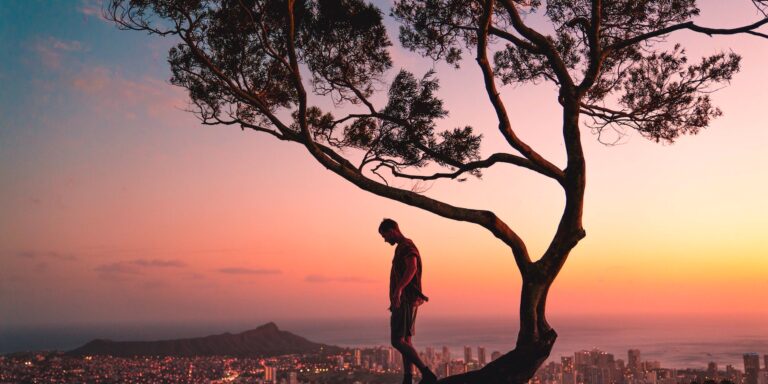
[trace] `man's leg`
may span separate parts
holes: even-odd
[[[405,375],[409,374],[410,366],[415,365],[419,370],[425,383],[434,382],[435,378],[436,378],[434,374],[423,362],[419,357],[418,354],[410,342],[410,337],[406,338],[403,337],[396,340],[392,339],[392,345],[402,354],[403,358]]]
[[[412,361],[407,358],[406,355],[401,353],[403,364],[404,377],[403,384],[412,384],[413,372],[413,365]],[[405,339],[408,344],[410,344],[410,336]]]
[[[406,309],[404,305],[401,305],[400,307],[392,309],[391,322],[391,345],[401,353],[403,364],[403,384],[413,384],[413,366],[412,362],[407,353],[402,352],[403,342],[402,340],[407,333],[407,326]]]
[[[436,382],[436,377],[432,371],[422,362],[411,342],[411,336],[415,331],[415,323],[417,308],[407,303],[403,303],[398,310],[397,314],[402,316],[402,332],[397,332],[397,339],[394,332],[392,335],[392,345],[403,355],[404,369],[406,374],[410,371],[405,368],[410,368],[411,364],[415,365],[421,373],[422,377],[422,383],[432,383]]]

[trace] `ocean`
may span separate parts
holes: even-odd
[[[664,368],[705,368],[709,362],[716,362],[722,370],[729,364],[743,371],[743,353],[753,352],[768,356],[768,319],[756,317],[710,318],[689,316],[685,317],[573,316],[569,317],[553,317],[550,321],[559,335],[550,358],[559,362],[560,357],[572,355],[575,351],[597,348],[627,361],[627,349],[640,349],[642,359],[659,361]],[[267,321],[233,322],[226,324],[105,324],[54,326],[21,326],[0,328],[0,354],[26,350],[71,350],[95,338],[118,340],[155,340],[202,336],[227,332],[235,333],[254,328]],[[419,351],[428,346],[438,348],[448,345],[454,357],[463,357],[463,346],[471,346],[475,352],[478,346],[484,346],[489,357],[493,351],[505,352],[513,348],[517,331],[517,320],[513,318],[438,318],[423,316],[418,321],[414,344]],[[317,342],[348,347],[366,347],[388,344],[388,317],[370,319],[274,319],[280,329],[289,331]]]

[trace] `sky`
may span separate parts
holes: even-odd
[[[0,89],[0,325],[34,325],[108,323],[245,321],[257,324],[268,320],[386,316],[388,275],[393,250],[375,231],[382,217],[393,217],[420,249],[424,263],[424,288],[431,300],[420,316],[516,318],[520,280],[511,252],[482,227],[455,222],[361,191],[316,163],[302,147],[236,128],[203,126],[188,112],[185,91],[170,85],[166,51],[174,41],[121,30],[101,18],[97,1],[54,2],[9,0],[0,5]],[[550,293],[548,311],[553,315],[627,315],[639,319],[682,316],[766,318],[768,309],[763,303],[768,286],[768,204],[764,197],[768,181],[768,132],[765,117],[768,41],[754,36],[709,37],[683,31],[668,40],[684,44],[692,58],[732,49],[743,56],[742,69],[729,85],[711,96],[725,114],[696,136],[681,137],[674,145],[653,143],[632,132],[616,146],[601,145],[587,128],[582,133],[589,172],[583,222],[588,235],[573,251]],[[535,259],[545,249],[554,231],[564,201],[559,187],[549,179],[503,164],[463,183],[443,181],[425,185],[427,195],[467,207],[493,210],[523,237]],[[396,41],[397,23],[387,18],[395,64],[389,77],[402,67],[420,75],[434,67],[449,116],[440,123],[441,128],[471,125],[484,134],[483,154],[504,150],[477,66],[468,59],[458,71],[402,49]],[[554,87],[543,85],[500,88],[520,137],[561,167],[565,163]],[[727,2],[701,1],[702,13],[697,22],[717,28],[753,23],[759,17],[747,1]],[[395,185],[410,189],[411,183],[398,180]]]

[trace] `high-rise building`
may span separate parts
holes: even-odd
[[[627,368],[633,373],[635,374],[640,371],[641,361],[640,349],[629,349],[628,352]]]
[[[464,349],[464,361],[466,365],[472,361],[472,348],[468,346],[465,346]]]
[[[643,370],[647,371],[659,369],[661,368],[661,363],[658,361],[649,361],[642,362],[641,366]]]
[[[288,375],[288,384],[299,384],[297,371],[296,373],[294,370],[294,372],[290,372]]]
[[[768,354],[764,355],[764,360],[765,370],[768,371]]]
[[[734,383],[741,383],[743,380],[743,376],[740,370],[737,369],[731,365],[726,365],[726,377],[724,377]]]
[[[583,351],[579,351],[575,352],[574,356],[575,360],[575,364],[577,367],[577,370],[579,366],[588,366],[593,365],[591,356],[590,352],[586,350],[581,350]]]
[[[269,366],[265,366],[265,381],[268,383],[277,383],[277,368],[275,367]]]
[[[357,348],[355,350],[354,348],[353,362],[354,366],[358,367],[362,365],[362,360],[361,362],[362,354],[361,349]]]
[[[450,376],[459,374],[467,372],[466,371],[466,365],[462,362],[459,360],[455,360],[457,361],[454,361],[449,364],[448,371]]]
[[[576,372],[573,357],[567,356],[561,357],[562,372],[561,383],[564,384],[576,384]]]
[[[486,359],[486,351],[484,347],[478,347],[478,363],[480,366],[481,367],[485,366],[487,362]]]
[[[744,365],[744,384],[758,384],[759,375],[760,369],[760,361],[758,353],[748,353],[743,355]]]
[[[718,367],[716,362],[710,362],[708,363],[707,372],[707,376],[711,379],[716,379],[718,375]]]
[[[646,383],[649,384],[657,384],[657,372],[655,371],[649,371],[644,373],[644,378]]]
[[[435,351],[434,347],[426,347],[426,356],[430,363],[434,361],[435,357]]]
[[[443,362],[448,363],[452,362],[451,361],[451,355],[450,350],[447,346],[443,346],[442,349],[442,356]]]

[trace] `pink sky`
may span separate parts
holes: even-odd
[[[380,239],[375,229],[382,217],[395,218],[419,247],[425,262],[424,285],[431,300],[423,316],[515,316],[520,282],[510,251],[482,228],[451,221],[365,193],[318,166],[302,148],[230,127],[203,127],[185,111],[185,93],[168,84],[163,42],[134,33],[135,51],[151,64],[142,74],[130,63],[94,59],[102,55],[94,43],[56,36],[28,36],[29,63],[41,66],[44,75],[29,80],[30,108],[42,111],[16,134],[5,137],[0,154],[0,317],[8,324],[194,320],[205,321],[338,316],[386,316],[389,265],[393,249]],[[768,132],[764,116],[767,90],[768,41],[752,36],[710,38],[683,32],[669,40],[683,42],[693,58],[723,50],[743,54],[742,70],[730,85],[712,96],[725,114],[697,136],[681,138],[675,145],[654,144],[632,133],[619,146],[604,146],[586,129],[583,134],[588,164],[588,188],[584,221],[588,236],[574,251],[554,286],[548,307],[553,314],[741,314],[766,317],[764,295],[768,288],[768,204],[764,197],[768,181]],[[503,165],[486,172],[483,180],[431,183],[427,194],[459,205],[493,210],[519,232],[534,255],[542,251],[551,237],[563,202],[558,186],[530,172]],[[470,124],[484,132],[483,154],[501,149],[490,105],[485,100],[479,69],[468,59],[460,72],[436,64],[449,116],[443,128]],[[521,137],[562,166],[564,158],[553,87],[501,88]],[[715,1],[703,2],[701,24],[726,27],[753,21],[758,17],[748,6],[733,10]],[[423,74],[432,64],[396,47],[395,66]],[[83,10],[83,28],[110,28]]]

